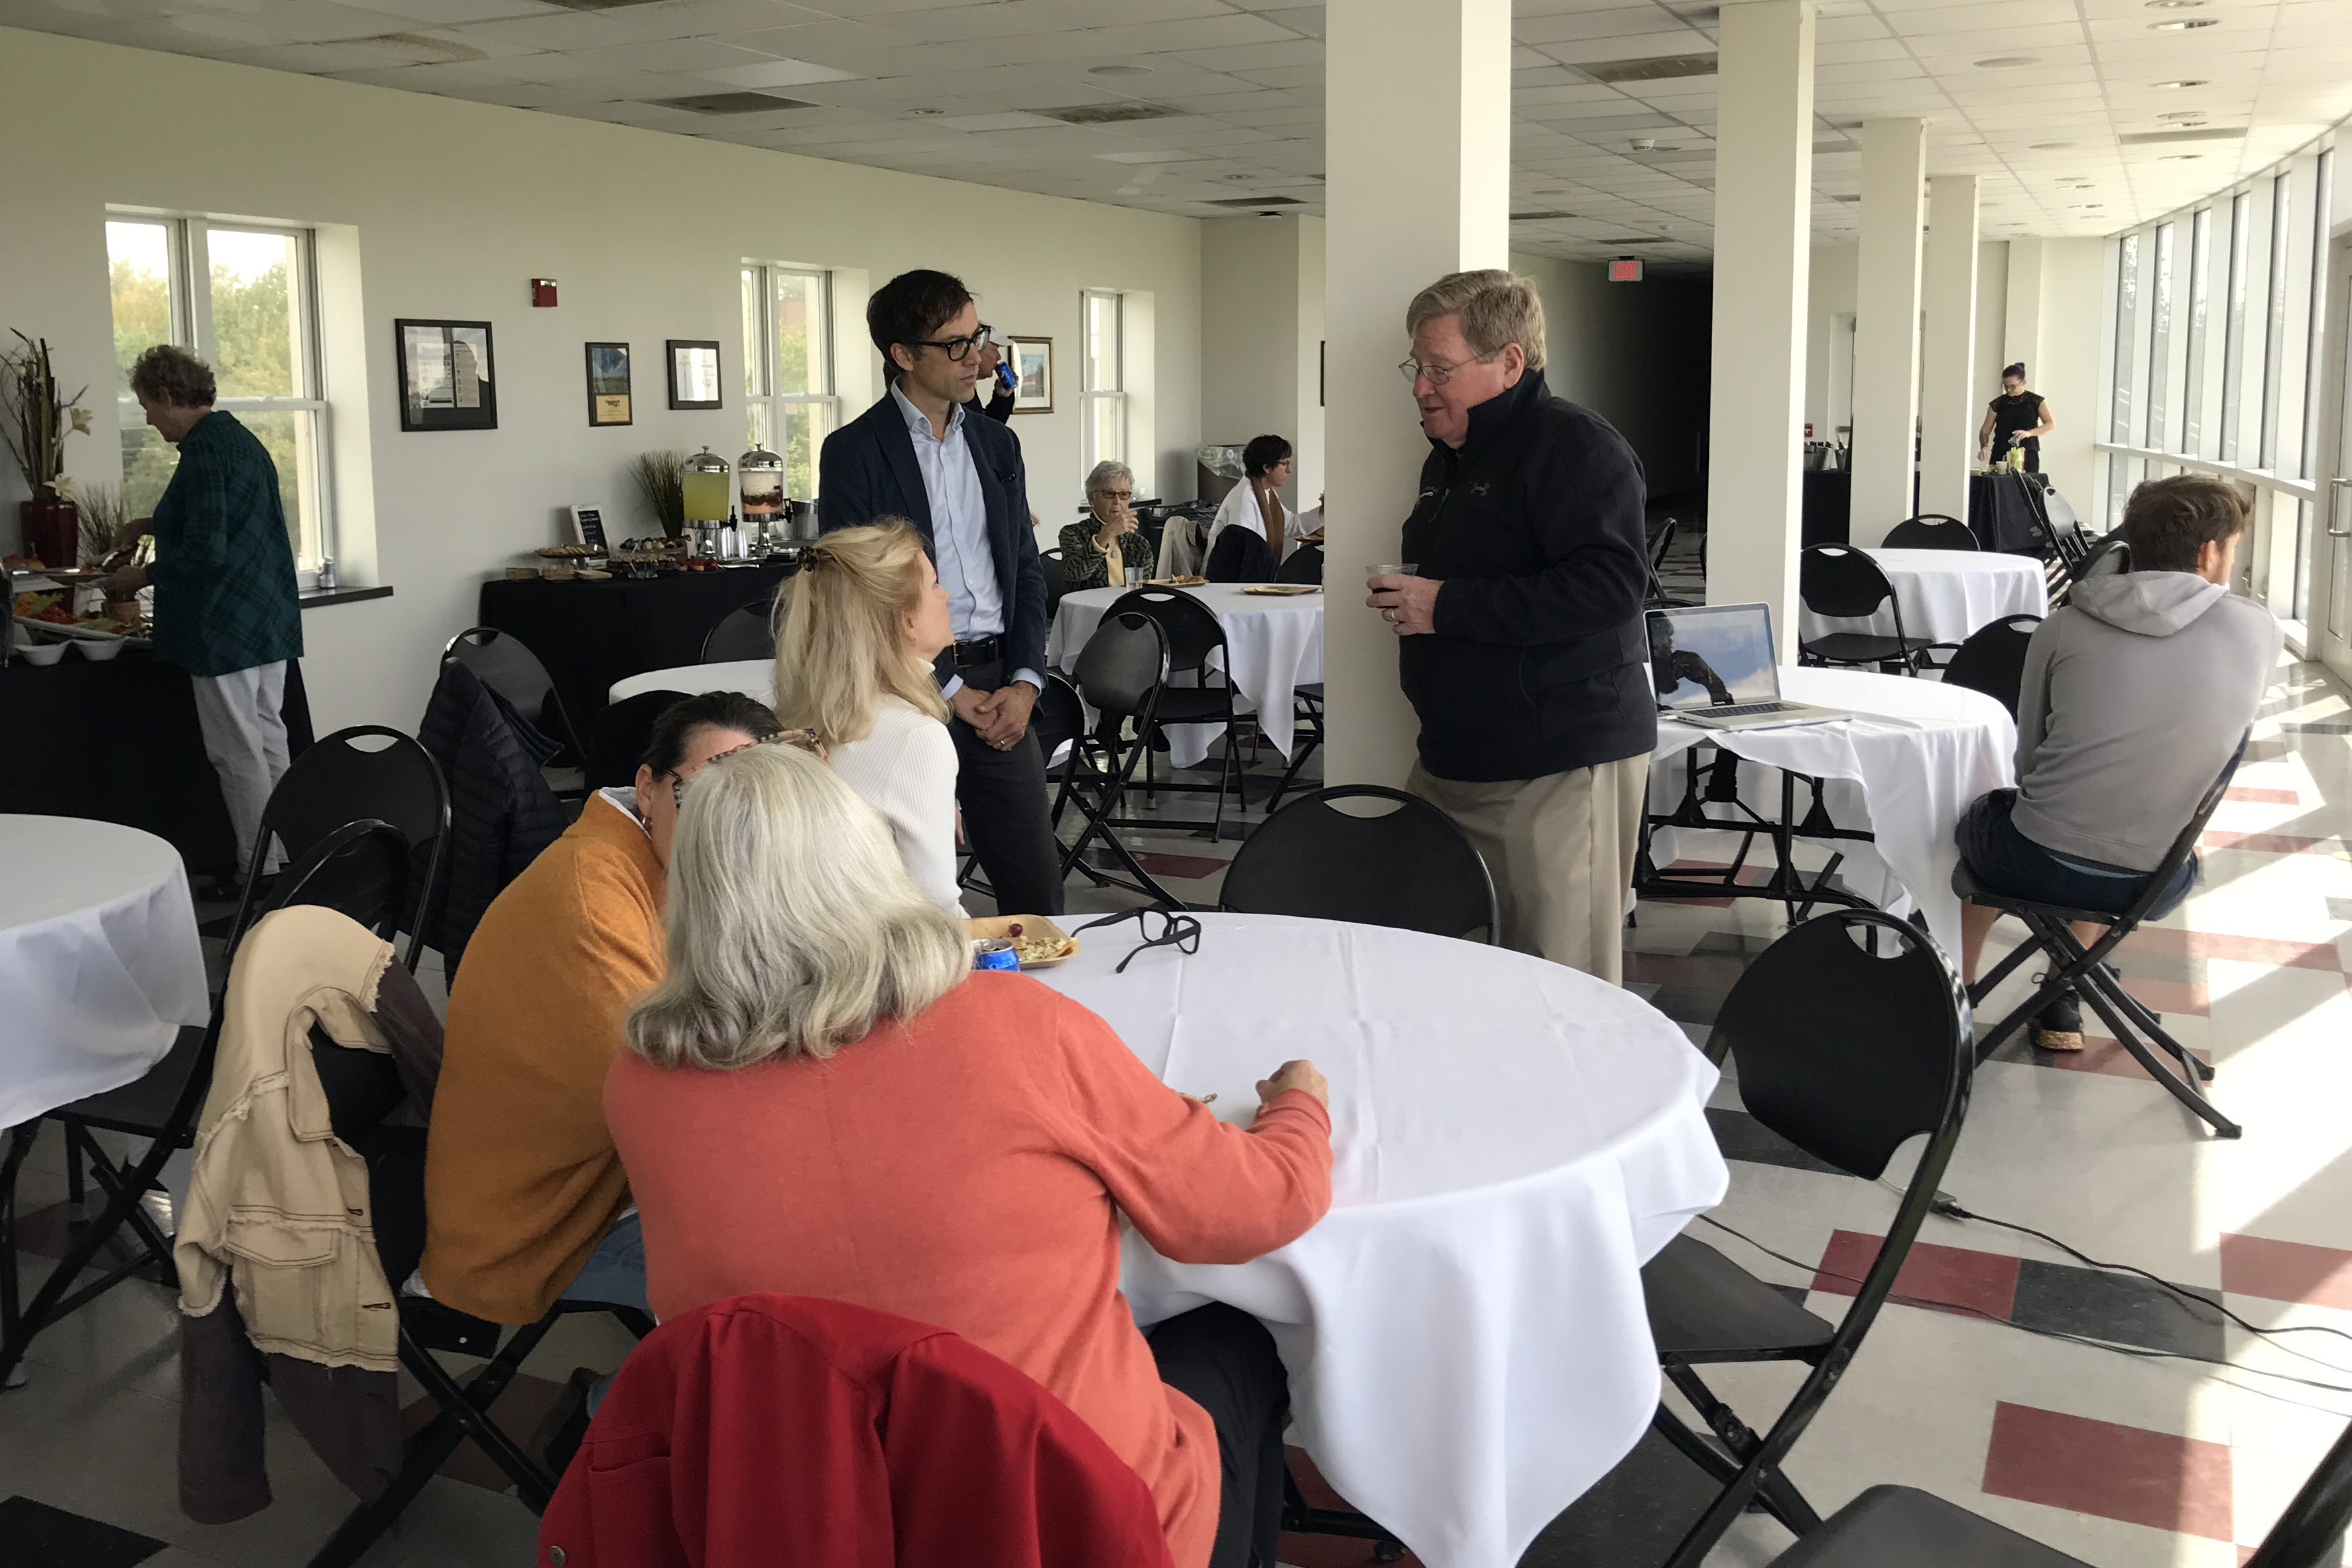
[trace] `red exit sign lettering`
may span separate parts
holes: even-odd
[[[1638,257],[1617,257],[1607,262],[1607,280],[1613,283],[1638,283],[1643,279],[1643,260]]]

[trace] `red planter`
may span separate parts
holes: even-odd
[[[53,496],[41,496],[21,503],[23,550],[26,555],[37,558],[45,567],[68,569],[79,564],[79,510],[75,501]]]

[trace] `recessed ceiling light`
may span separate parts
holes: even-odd
[[[2201,158],[2203,154],[2196,153],[2173,154],[2161,155],[2158,161],[2192,161]]]
[[[946,111],[942,109],[937,108],[914,108],[909,110],[909,114],[919,117],[936,117],[943,115]]]
[[[2156,117],[2161,122],[2181,123],[2186,122],[2200,122],[2207,119],[2208,111],[2203,110],[2170,111]]]
[[[2147,8],[2161,9],[2184,9],[2200,7],[2210,3],[2210,0],[2146,0]]]
[[[2053,151],[2069,149],[2076,145],[2069,141],[2030,144],[2030,150],[2038,151]]]
[[[1087,74],[1107,78],[1129,78],[1150,73],[1151,68],[1134,64],[1112,64],[1089,68]]]
[[[2208,17],[2193,17],[2163,21],[2150,25],[2152,30],[2182,31],[2205,28],[2219,26],[2219,18]]]
[[[2198,88],[2209,85],[2208,78],[2182,78],[2154,83],[2152,87],[2158,89],[2182,89]]]
[[[2033,66],[2040,63],[2039,57],[2004,56],[1973,61],[1976,68],[1992,69],[2016,68]]]
[[[2103,210],[2104,204],[2078,204],[2070,205],[2070,210],[2085,211],[2096,211]]]

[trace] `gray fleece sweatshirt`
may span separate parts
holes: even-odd
[[[2011,821],[2029,840],[2061,854],[2137,872],[2156,869],[2250,726],[2284,641],[2281,628],[2268,609],[2192,573],[2162,571],[2107,572],[2076,584],[2069,605],[2053,612],[2033,633],[2026,658],[2019,712],[2018,797]]]

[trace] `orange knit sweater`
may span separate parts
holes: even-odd
[[[746,1291],[780,1291],[854,1301],[952,1330],[1022,1368],[1063,1399],[1139,1471],[1154,1494],[1177,1568],[1202,1568],[1214,1533],[1221,1490],[1218,1447],[1208,1414],[1159,1380],[1151,1354],[1118,1288],[1121,1214],[1161,1253],[1181,1261],[1240,1263],[1297,1239],[1329,1205],[1329,1119],[1314,1097],[1294,1090],[1276,1097],[1246,1133],[1160,1083],[1098,1017],[1027,977],[980,971],[908,1024],[887,1023],[824,1061],[769,1062],[729,1074],[656,1068],[627,1051],[614,1059],[604,1105],[643,1217],[651,1305],[661,1317]]]
[[[604,1071],[623,1048],[622,1021],[638,996],[661,977],[665,872],[642,825],[600,795],[590,799],[577,821],[497,897],[475,933],[450,990],[443,1064],[430,1124],[426,1175],[427,1242],[420,1270],[436,1300],[498,1322],[536,1322],[570,1283],[628,1202],[627,1181],[603,1113]]]

